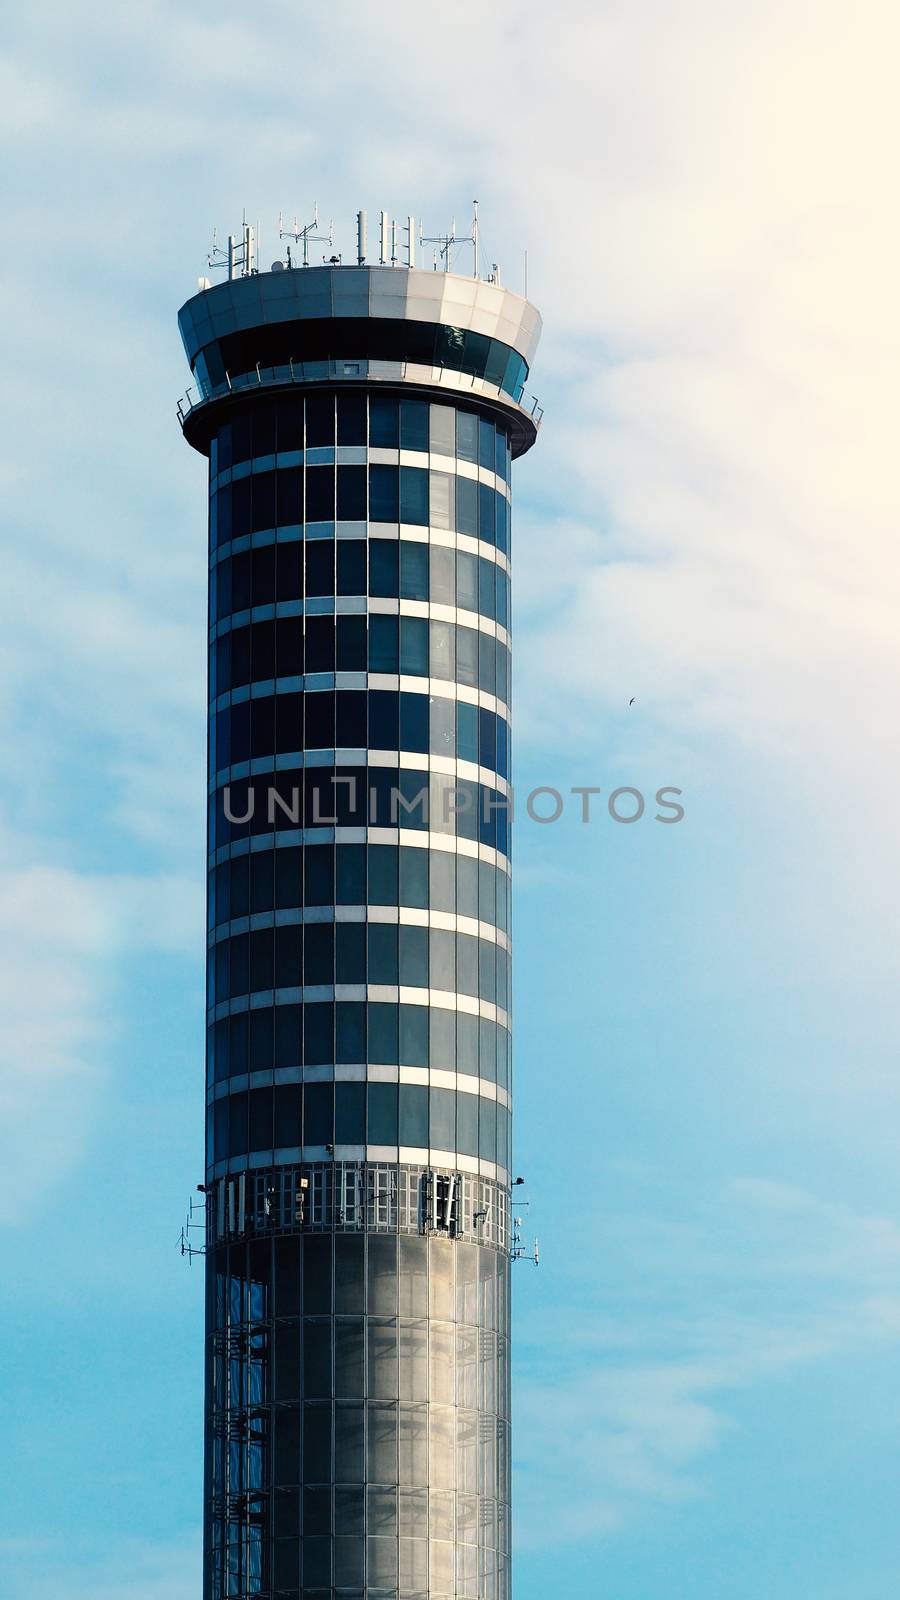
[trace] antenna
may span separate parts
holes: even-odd
[[[191,1237],[192,1233],[199,1232],[206,1234],[206,1223],[205,1218],[206,1200],[198,1201],[191,1195],[185,1221],[180,1234],[180,1253],[192,1263],[194,1256],[202,1256],[206,1254],[206,1246],[194,1244]],[[198,1185],[198,1190],[205,1195],[204,1185]],[[204,1220],[197,1220],[202,1215]]]
[[[415,267],[415,219],[413,215],[408,215],[406,228],[407,240],[407,264],[409,268]]]
[[[256,273],[254,231],[252,225],[248,224],[244,214],[240,245],[234,234],[228,234],[227,248],[219,247],[217,239],[217,229],[213,230],[212,245],[207,258],[210,270],[225,268],[227,280],[233,280],[239,276],[248,277]]]
[[[382,265],[387,264],[388,238],[388,214],[383,209],[380,213],[380,235],[379,260]]]
[[[333,220],[329,224],[328,233],[320,235],[315,231],[319,225],[318,203],[315,202],[313,220],[305,225],[299,225],[296,216],[292,228],[284,228],[282,214],[279,215],[279,239],[290,238],[297,244],[303,242],[303,256],[302,265],[306,268],[309,264],[308,246],[311,241],[328,243],[333,248],[334,240],[334,231]]]
[[[358,266],[364,264],[366,257],[366,211],[360,210],[357,214],[357,233],[358,237],[357,250]]]
[[[398,259],[397,242],[397,236],[398,232],[396,219],[391,221],[391,264],[396,265]]]
[[[540,1245],[538,1239],[535,1235],[531,1244],[527,1243],[523,1234],[525,1219],[520,1215],[514,1215],[512,1219],[512,1238],[510,1250],[510,1259],[513,1263],[518,1260],[528,1260],[536,1266],[540,1266]],[[515,1179],[514,1188],[522,1185],[524,1181],[521,1177]],[[530,1201],[521,1199],[518,1203],[524,1207],[530,1207]]]
[[[473,275],[477,280],[478,276],[478,202],[476,198],[473,202],[473,217],[471,241],[473,246]]]
[[[455,218],[451,222],[451,231],[447,234],[436,236],[425,236],[423,230],[423,226],[420,222],[420,229],[419,238],[420,244],[430,243],[439,246],[439,251],[435,252],[434,262],[435,270],[437,269],[437,258],[439,254],[443,262],[443,270],[448,273],[450,269],[450,247],[456,243]]]

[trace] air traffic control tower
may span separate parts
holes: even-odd
[[[467,243],[472,275],[446,270],[460,242],[450,237],[418,268],[414,224],[382,226],[372,265],[359,215],[357,264],[305,265],[314,227],[290,229],[286,257],[259,271],[250,227],[228,241],[224,282],[202,286],[178,314],[194,390],[178,409],[186,441],[209,459],[208,1049],[205,1195],[207,1307],[204,1600],[352,1596],[375,1600],[510,1600],[510,1419],[511,1107],[509,818],[511,463],[534,444],[540,413],[523,392],[541,326],[530,303],[478,273],[477,225]]]

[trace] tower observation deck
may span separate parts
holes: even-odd
[[[497,282],[402,264],[255,267],[248,229],[229,248],[226,280],[191,297],[178,314],[194,387],[178,410],[186,440],[209,459],[209,636],[206,1430],[204,1600],[351,1596],[377,1600],[510,1600],[511,939],[509,846],[511,462],[534,444],[541,414],[524,389],[541,326],[537,310]]]

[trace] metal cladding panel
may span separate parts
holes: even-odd
[[[506,343],[530,364],[540,336],[541,320],[535,308],[510,290],[471,278],[416,268],[365,265],[361,267],[312,267],[279,272],[265,272],[216,285],[189,299],[179,313],[179,325],[186,353],[192,365],[210,337],[218,338],[259,325],[335,316],[404,319],[468,328]]]

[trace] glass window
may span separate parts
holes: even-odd
[[[455,455],[456,416],[453,407],[430,404],[430,448],[432,453],[451,457]]]
[[[369,401],[369,445],[384,448],[397,448],[400,442],[399,419],[399,402],[395,399],[371,394]]]
[[[445,850],[431,850],[429,868],[430,875],[429,894],[429,902],[432,909],[454,912],[456,908],[455,855]]]
[[[340,922],[335,924],[335,982],[341,984],[359,984],[366,982],[365,924],[361,922]],[[363,1060],[362,1054],[346,1058],[353,1061]],[[354,847],[339,846],[338,851]]]
[[[399,865],[400,904],[423,909],[428,907],[428,850],[410,846],[400,846]]]
[[[339,392],[337,396],[337,444],[356,445],[364,445],[366,441],[366,397],[363,393]]]
[[[452,758],[456,753],[455,723],[456,715],[456,706],[454,701],[440,696],[431,696],[429,703],[429,737],[431,754]]]
[[[477,1077],[479,1065],[479,1034],[478,1019],[468,1013],[458,1012],[457,1018],[456,1063],[458,1072]],[[460,1151],[465,1147],[459,1145]]]
[[[454,606],[456,602],[456,574],[457,556],[455,550],[439,545],[431,545],[429,559],[430,573],[430,598],[433,603]]]
[[[276,1147],[287,1148],[295,1148],[301,1145],[301,1089],[299,1084],[276,1085],[274,1092],[274,1143]],[[292,1064],[299,1064],[299,1051],[295,1060]],[[296,1011],[300,1008],[279,1008],[279,1010],[290,1009]],[[276,1059],[276,1066],[283,1064]]]
[[[428,929],[401,924],[399,928],[399,981],[401,985],[428,988]]]
[[[306,522],[333,521],[335,516],[335,472],[333,466],[313,466],[306,469]]]
[[[452,992],[456,987],[455,958],[455,936],[446,930],[432,929],[430,941],[430,979],[431,987]]]
[[[452,529],[455,525],[455,514],[454,499],[455,477],[444,472],[431,471],[429,482],[429,521],[431,526],[444,529]]]
[[[365,1143],[365,1082],[340,1082],[335,1085],[335,1142],[358,1145]],[[363,1045],[364,1024],[360,1022],[354,1033],[358,1035],[359,1047],[351,1058],[355,1060],[364,1060],[365,1053]],[[364,1013],[364,1005],[344,1008]],[[338,1006],[339,1023],[342,1007]],[[349,1051],[345,1059],[350,1059]]]
[[[452,1070],[456,1068],[456,1013],[435,1006],[429,1010],[429,1063],[431,1067]]]
[[[394,845],[369,845],[368,850],[368,899],[370,904],[393,905],[398,904],[398,848]]]
[[[274,988],[290,988],[300,986],[302,979],[302,927],[298,924],[275,928],[275,955]]]
[[[478,862],[469,856],[459,854],[456,859],[457,863],[457,910],[459,914],[474,918],[478,917]]]
[[[400,617],[400,672],[406,674],[428,676],[429,669],[428,632],[429,624],[426,618]]]
[[[398,1366],[397,1327],[395,1321],[369,1318],[367,1329],[368,1357],[368,1396],[375,1399],[398,1399]]]
[[[305,634],[304,639],[306,672],[334,671],[335,643],[334,620],[333,616],[307,616],[304,622]],[[318,548],[332,549],[334,546],[326,545]],[[315,547],[309,545],[308,550]]]
[[[494,562],[481,556],[478,560],[479,574],[479,604],[478,608],[482,615],[494,619],[496,611],[496,588],[498,568]]]
[[[368,1294],[367,1309],[370,1314],[392,1316],[397,1314],[397,1236],[382,1236],[370,1234],[368,1240]]]
[[[456,1095],[453,1091],[445,1089],[430,1089],[430,1144],[434,1148],[446,1151],[454,1151],[456,1147]]]
[[[504,553],[508,552],[508,503],[505,497],[498,492],[495,496],[496,537],[496,546]]]
[[[406,751],[428,754],[429,748],[428,710],[429,706],[428,696],[404,692],[399,695],[400,725],[400,739],[399,748]],[[404,774],[401,780],[401,787],[408,775]]]
[[[399,1088],[400,1122],[399,1135],[399,1145],[428,1147],[428,1089],[423,1085],[401,1084]]]
[[[232,612],[241,612],[250,607],[251,601],[251,551],[243,551],[231,557],[232,577]]]
[[[493,545],[496,539],[495,520],[495,506],[496,496],[494,490],[487,485],[479,482],[478,489],[479,510],[478,515],[478,535],[480,539]]]
[[[403,1004],[399,1008],[399,1056],[401,1065],[428,1066],[428,1007]]]
[[[368,1083],[368,1143],[395,1146],[398,1142],[398,1086],[394,1084]]]
[[[340,844],[336,846],[335,899],[337,904],[350,905],[360,905],[366,903],[365,864],[365,844]],[[352,923],[341,926],[357,926]]]
[[[387,985],[396,985],[398,981],[398,928],[396,924],[373,923],[368,924],[368,980],[370,984]]]
[[[478,680],[478,687],[492,694],[496,692],[496,674],[497,642],[495,638],[479,631],[478,637],[479,655]]]
[[[250,532],[251,508],[251,480],[248,476],[231,483],[231,503],[232,537],[243,536]]]
[[[479,634],[477,630],[458,625],[456,634],[457,668],[457,681],[461,684],[478,688],[478,650]]]
[[[379,1002],[371,1002],[368,1008],[367,1055],[369,1062],[373,1064],[396,1064],[398,1052],[398,1027],[397,1006]]]
[[[428,472],[424,469],[406,466],[400,466],[400,521],[411,525],[427,525],[429,520],[428,491]]]
[[[399,593],[401,598],[423,601],[428,600],[428,567],[429,549],[427,544],[409,540],[402,540],[399,544],[399,574],[400,580]]]
[[[250,459],[252,451],[251,417],[249,413],[243,411],[233,418],[232,425],[232,460],[235,464]]]
[[[364,596],[367,591],[366,558],[366,540],[342,539],[337,541],[337,593],[341,595],[351,595]]]
[[[478,1101],[480,1097],[472,1094],[460,1093],[457,1097],[457,1139],[456,1148],[460,1153],[471,1156],[478,1156]]]
[[[369,591],[372,596],[397,598],[399,594],[399,541],[373,538],[369,542]]]
[[[335,555],[335,542],[331,539],[311,541],[305,545],[306,592],[307,596],[318,596],[333,595],[335,591],[334,563]]]
[[[494,470],[499,477],[507,481],[508,461],[508,445],[506,436],[499,427],[496,431]]]
[[[343,1399],[364,1396],[364,1320],[360,1317],[350,1318],[338,1317],[335,1322],[335,1397]],[[339,1268],[336,1274],[336,1282],[340,1283]],[[344,1242],[339,1235],[335,1242]]]
[[[479,464],[489,470],[494,470],[495,454],[495,430],[493,424],[483,418],[479,418]]]
[[[339,1483],[361,1483],[364,1476],[365,1454],[364,1450],[365,1428],[365,1408],[361,1405],[336,1405],[335,1410],[335,1480]]]
[[[335,695],[330,692],[306,693],[304,700],[305,743],[306,749],[332,749],[334,745],[335,711]],[[320,805],[320,814],[324,816],[330,814]]]
[[[303,1013],[303,1058],[307,1067],[326,1067],[335,1059],[335,1005],[305,1005]],[[315,1083],[306,1087],[329,1091],[323,1097],[321,1093],[309,1102],[305,1097],[303,1104],[303,1131],[307,1144],[325,1144],[331,1137],[331,1083]]]
[[[474,536],[477,532],[477,515],[478,485],[475,480],[459,475],[456,486],[456,526],[458,532]]]
[[[252,602],[254,606],[273,603],[275,596],[275,561],[276,553],[274,544],[254,549],[251,554],[252,590]]]
[[[280,402],[278,417],[278,437],[277,442],[279,452],[303,450],[303,399],[294,400],[290,399]]]
[[[340,465],[337,469],[337,519],[342,520],[365,520],[367,515],[366,506],[366,467],[361,465]]]
[[[350,1234],[337,1234],[334,1239],[335,1261],[335,1297],[334,1308],[336,1313],[362,1313],[365,1309],[364,1260],[364,1241],[361,1236]]]
[[[457,415],[457,454],[460,458],[473,463],[477,461],[477,431],[478,419],[474,413],[459,411]]]
[[[338,671],[362,671],[366,670],[367,642],[366,620],[364,616],[337,616],[336,621],[336,667]]]
[[[372,613],[369,619],[369,668],[370,672],[399,673],[399,618],[395,616],[388,616]]]
[[[252,480],[252,517],[251,526],[253,531],[273,528],[276,522],[275,503],[275,486],[276,476],[274,472],[256,473]]]
[[[275,908],[290,908],[300,905],[302,899],[301,890],[301,851],[298,847],[280,848],[275,853]]]
[[[310,393],[306,398],[306,448],[312,448],[333,446],[335,437],[334,402],[335,398],[332,393]]]
[[[396,691],[372,690],[369,694],[369,746],[376,749],[393,750],[399,749],[399,695]]]
[[[418,400],[402,400],[400,404],[400,445],[402,449],[425,451],[429,449],[429,406],[427,402]]]
[[[333,1142],[333,1085],[329,1083],[312,1083],[303,1085],[304,1113],[304,1144],[321,1145]],[[306,1038],[309,1045],[310,1023],[314,1026],[318,1021],[317,1013],[330,1012],[331,1008],[319,1005],[314,1005],[306,1008]],[[308,1048],[305,1059],[309,1060]]]
[[[375,463],[371,465],[369,471],[369,519],[374,522],[398,523],[400,519],[399,484],[399,467]]]
[[[276,645],[276,660],[275,664],[276,676],[280,678],[296,676],[303,672],[303,634],[301,621],[297,618],[278,618],[275,625]],[[279,560],[279,576],[283,566]]]
[[[471,611],[477,611],[478,589],[478,571],[477,562],[478,558],[466,552],[457,552],[457,604],[459,608]]]

